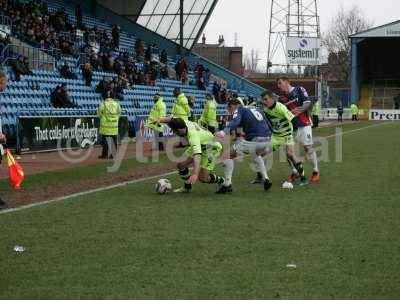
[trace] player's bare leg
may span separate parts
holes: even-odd
[[[304,145],[304,149],[307,155],[308,160],[310,161],[312,165],[313,171],[312,175],[310,179],[310,182],[319,182],[320,180],[320,175],[318,167],[318,161],[317,157],[316,152],[313,147],[313,145]]]
[[[184,186],[173,191],[175,193],[190,192],[192,188],[192,185],[185,182],[189,179],[190,175],[189,167],[193,164],[193,158],[189,157],[187,157],[184,161],[177,164],[178,171],[180,176],[184,182]]]

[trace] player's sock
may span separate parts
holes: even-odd
[[[307,153],[307,157],[310,162],[311,162],[313,168],[313,172],[319,173],[317,172],[319,172],[318,165],[318,161],[317,156],[315,151],[311,152],[313,153]]]
[[[254,161],[256,165],[257,170],[261,173],[263,179],[269,179],[265,165],[265,163],[262,157],[260,156],[258,156],[254,158]]]
[[[296,167],[295,166],[291,159],[287,159],[289,166],[290,170],[291,168],[292,174],[299,174]]]
[[[210,180],[209,184],[213,184],[215,183],[219,185],[223,184],[225,181],[225,179],[223,177],[215,175],[216,174],[210,174]]]
[[[187,168],[186,168],[182,170],[179,170],[179,174],[184,182],[185,182],[184,186],[186,190],[190,190],[192,186],[191,184],[187,184],[186,182],[190,177],[189,169]]]
[[[295,163],[294,165],[298,173],[301,177],[302,179],[305,178],[305,173],[304,168],[302,162],[298,162],[300,163]]]
[[[224,162],[224,174],[225,180],[224,185],[226,186],[230,186],[232,183],[232,176],[234,168],[234,161],[231,159],[226,159]]]

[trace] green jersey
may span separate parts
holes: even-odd
[[[202,154],[202,152],[207,146],[208,145],[212,145],[214,142],[214,135],[210,132],[207,130],[203,128],[198,124],[193,122],[187,121],[185,121],[185,122],[187,126],[187,138],[189,145],[191,149],[192,155],[198,154]]]
[[[288,136],[293,134],[293,126],[291,121],[296,117],[289,111],[285,105],[279,102],[275,102],[275,103],[270,109],[264,105],[263,110],[271,124],[272,128],[273,135],[277,136],[282,137]]]
[[[185,151],[185,155],[192,157],[195,155],[201,155],[201,168],[210,171],[208,172],[213,172],[218,158],[222,155],[223,149],[222,145],[218,142],[214,142],[214,135],[206,129],[202,128],[199,124],[189,121],[185,121],[187,128],[187,139],[189,144],[189,148]]]

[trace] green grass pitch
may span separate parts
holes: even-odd
[[[398,299],[400,292],[400,123],[388,123],[380,124],[364,122],[342,126],[348,133],[343,136],[343,162],[335,163],[335,138],[329,138],[329,155],[331,162],[320,163],[322,178],[320,183],[291,191],[282,190],[281,183],[288,175],[287,165],[276,161],[270,173],[274,185],[271,191],[264,193],[261,187],[248,184],[253,175],[246,162],[236,164],[233,195],[214,195],[215,186],[197,185],[190,195],[156,195],[154,191],[155,179],[120,188],[6,214],[0,214],[0,299]],[[99,170],[89,168],[32,176],[27,186],[47,184],[62,178],[73,181],[70,172],[91,176]],[[324,128],[315,133],[321,137],[335,134],[334,128]],[[25,245],[26,252],[17,253],[12,250],[15,245]],[[178,176],[170,176],[175,188],[180,182]],[[295,264],[297,268],[287,268],[287,264]],[[311,170],[308,161],[305,170]]]

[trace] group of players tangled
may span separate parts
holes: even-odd
[[[288,78],[282,77],[277,80],[277,85],[283,95],[278,100],[271,91],[264,91],[261,95],[261,108],[247,106],[243,106],[239,99],[233,97],[227,104],[227,110],[231,116],[231,120],[227,124],[225,129],[214,134],[198,124],[181,118],[161,118],[156,121],[158,125],[167,123],[176,135],[187,139],[188,147],[184,154],[184,160],[178,164],[177,168],[185,185],[173,192],[190,192],[194,184],[198,181],[209,184],[218,184],[217,194],[232,193],[232,177],[234,169],[234,159],[246,155],[250,155],[254,162],[258,177],[252,182],[263,184],[266,191],[271,188],[272,183],[268,176],[265,164],[264,157],[282,146],[286,148],[287,160],[292,171],[288,181],[292,183],[299,181],[299,185],[306,185],[310,182],[318,182],[320,178],[317,156],[313,147],[312,126],[309,116],[309,112],[312,103],[304,87],[292,87]],[[223,161],[224,177],[216,175],[214,171],[217,160],[221,157],[224,151],[221,141],[230,136],[234,141],[233,145],[230,150],[229,157]],[[308,159],[312,165],[312,175],[309,180],[306,178],[303,163],[296,156],[294,149],[295,141],[303,145]],[[193,166],[192,172],[188,169]]]

